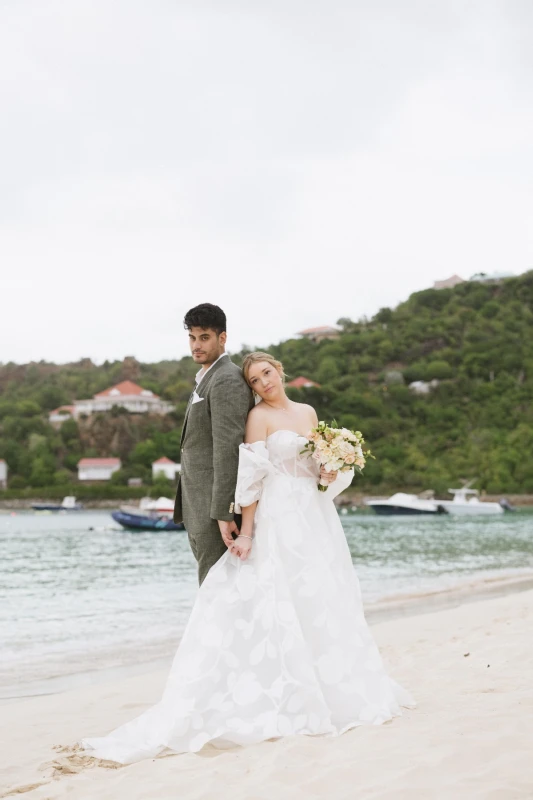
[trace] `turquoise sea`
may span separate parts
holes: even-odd
[[[118,528],[106,511],[59,514],[0,512],[0,700],[52,691],[95,680],[113,672],[135,671],[150,662],[164,662],[174,651],[189,614],[197,588],[195,564],[184,533],[127,533]],[[533,513],[522,512],[489,518],[418,517],[386,518],[358,512],[341,517],[369,613],[387,600],[416,596],[427,597],[432,593],[486,580],[533,576]]]

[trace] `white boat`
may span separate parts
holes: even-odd
[[[59,511],[78,511],[83,509],[83,505],[77,502],[75,496],[65,496],[61,504],[53,503],[36,503],[32,504],[32,508],[37,511],[48,511],[52,512]]]
[[[415,495],[399,492],[386,499],[365,499],[365,504],[371,508],[379,515],[406,515],[435,514],[442,513],[441,503],[433,500],[421,498]]]
[[[504,508],[501,503],[495,502],[484,502],[479,500],[478,491],[474,489],[464,487],[460,489],[448,489],[448,493],[453,494],[453,500],[442,500],[438,501],[447,513],[454,515],[491,515],[504,513]]]
[[[164,497],[159,497],[156,501],[149,497],[143,497],[140,501],[139,506],[121,506],[121,512],[132,514],[151,514],[168,516],[172,517],[174,510],[174,500]]]
[[[140,507],[143,510],[153,511],[161,513],[173,514],[174,510],[175,501],[165,497],[160,497],[155,500],[148,498],[141,498]]]

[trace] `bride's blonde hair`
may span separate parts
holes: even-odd
[[[283,384],[285,384],[286,376],[284,372],[283,365],[280,361],[276,359],[271,355],[264,352],[258,351],[248,354],[244,359],[242,365],[243,374],[248,384],[249,384],[249,372],[252,365],[256,363],[264,362],[268,363],[275,368],[280,375],[282,379]]]

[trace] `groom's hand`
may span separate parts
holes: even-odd
[[[234,543],[234,539],[231,532],[235,532],[238,536],[239,530],[235,521],[233,520],[231,521],[217,520],[221,534],[223,540],[227,547],[229,547]]]

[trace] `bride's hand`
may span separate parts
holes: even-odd
[[[243,561],[247,559],[252,547],[252,539],[247,536],[243,535],[239,535],[234,541],[230,548],[230,552],[243,560]]]
[[[320,479],[323,484],[328,484],[333,483],[336,479],[339,471],[327,471],[323,465],[320,470]]]

